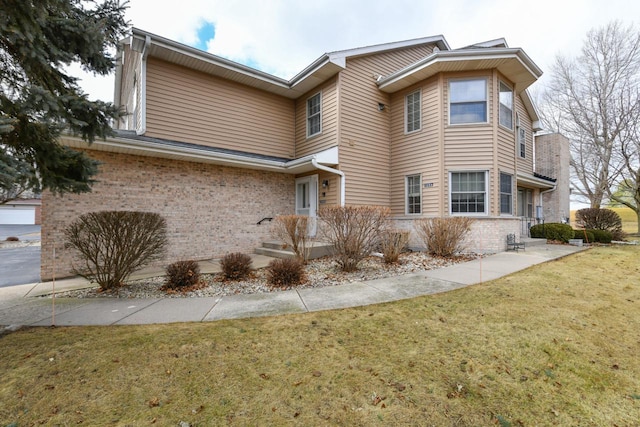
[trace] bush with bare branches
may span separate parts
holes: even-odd
[[[388,264],[397,263],[399,256],[409,243],[410,233],[408,230],[385,230],[381,232],[380,241],[380,248],[383,255],[384,262]]]
[[[272,228],[272,233],[279,239],[292,248],[297,257],[305,264],[308,260],[310,248],[308,244],[309,237],[308,230],[309,217],[304,215],[280,215],[275,218]]]
[[[342,270],[348,272],[356,270],[360,261],[369,255],[375,248],[378,243],[378,236],[386,225],[390,212],[388,208],[375,206],[349,206],[345,207],[335,206],[321,208],[318,213],[319,218],[324,222],[320,228],[323,238],[332,245],[336,261]]]
[[[623,240],[626,236],[622,228],[622,221],[620,215],[616,212],[610,209],[592,208],[586,208],[576,211],[576,222],[585,228],[588,229],[609,231],[612,235],[613,240]]]
[[[75,273],[91,281],[96,282],[104,291],[121,286],[131,273],[162,257],[167,243],[165,219],[157,213],[126,211],[100,211],[82,215],[65,229],[66,245],[77,250],[83,263],[82,267],[73,267]]]
[[[414,227],[419,237],[423,240],[428,252],[432,255],[444,257],[451,257],[463,250],[462,244],[466,234],[470,231],[473,219],[466,217],[448,217],[444,218],[427,218],[416,220]]]

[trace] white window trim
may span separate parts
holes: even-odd
[[[479,217],[488,216],[490,211],[490,200],[491,200],[489,192],[489,171],[485,169],[465,169],[463,170],[455,170],[449,171],[448,182],[448,208],[450,216],[460,216]],[[483,172],[485,176],[485,211],[480,213],[456,213],[452,212],[452,200],[451,196],[452,192],[452,174],[457,173],[465,173],[468,172]]]
[[[418,215],[422,215],[423,202],[422,181],[422,174],[418,173],[413,174],[409,174],[405,175],[404,183],[405,203],[405,215],[409,215],[411,216]],[[409,177],[415,177],[416,175],[419,179],[419,186],[420,208],[420,212],[416,213],[409,213],[409,202],[408,181]]]
[[[514,203],[515,199],[514,194],[514,174],[504,171],[500,171],[498,176],[499,194],[500,199],[502,195],[501,180],[502,174],[509,176],[511,179],[511,203],[510,207],[511,213],[505,213],[501,212],[502,206],[501,200],[499,200],[499,210],[500,210],[499,214],[502,216],[514,216]]]
[[[526,159],[526,130],[524,127],[518,126],[516,128],[517,149],[518,151],[518,157],[521,159]],[[523,141],[521,142],[520,138],[520,134],[521,130],[524,134]],[[524,155],[522,155],[522,146],[524,146]]]
[[[322,134],[322,90],[312,95],[306,99],[305,104],[305,110],[306,132],[306,138],[310,138]],[[319,96],[320,109],[318,113],[320,126],[319,131],[313,134],[310,134],[309,123],[310,116],[309,115],[309,101],[316,96]]]
[[[457,78],[449,79],[447,84],[448,86],[447,100],[448,114],[448,126],[469,126],[489,124],[490,109],[489,108],[489,81],[488,77],[478,77],[476,78]],[[483,122],[457,123],[451,123],[451,82],[460,81],[473,81],[476,80],[485,80],[485,93],[486,115],[486,120]]]
[[[421,89],[409,93],[405,96],[404,101],[404,134],[411,134],[420,131],[422,128],[422,96]],[[420,114],[419,119],[418,128],[411,131],[407,131],[408,123],[408,97],[417,94],[418,94],[418,110]]]
[[[512,132],[513,132],[515,127],[514,124],[515,119],[514,116],[515,98],[514,95],[514,90],[512,86],[501,80],[499,80],[498,83],[498,124],[503,128]],[[511,111],[512,121],[511,119],[512,126],[511,128],[504,126],[501,122],[500,106],[503,105],[500,99],[501,90],[501,84],[508,88],[511,92],[512,102]]]

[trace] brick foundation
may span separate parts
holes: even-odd
[[[165,259],[154,264],[160,266],[182,259],[205,259],[216,258],[231,252],[252,252],[261,242],[270,238],[270,223],[256,224],[261,218],[294,213],[295,178],[291,175],[156,158],[90,151],[90,156],[102,163],[92,193],[55,196],[45,191],[42,198],[42,231],[41,280],[51,280],[55,271],[55,278],[70,276],[73,251],[64,248],[64,228],[81,214],[103,210],[132,210],[157,212],[167,220],[169,242]],[[56,256],[53,260],[54,245]]]
[[[516,236],[520,236],[520,218],[514,217],[491,217],[487,218],[475,218],[471,231],[465,240],[464,245],[467,251],[477,253],[496,253],[506,250],[506,236],[511,233],[515,234]],[[414,229],[414,223],[415,219],[395,219],[394,224],[398,228],[412,231],[409,246],[416,249],[424,250],[425,246],[418,236]]]

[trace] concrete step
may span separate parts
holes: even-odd
[[[525,247],[538,246],[545,245],[547,242],[547,240],[543,238],[539,238],[521,237],[519,242],[525,243]]]
[[[272,257],[281,258],[293,258],[295,256],[291,248],[279,241],[268,241],[263,242],[262,247],[255,249],[255,253]],[[309,259],[314,259],[329,255],[331,252],[331,245],[324,242],[313,241],[308,243],[309,249]]]

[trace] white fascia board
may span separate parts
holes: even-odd
[[[438,36],[433,36],[421,38],[375,45],[351,49],[331,52],[329,55],[332,57],[341,57],[345,58],[350,57],[354,57],[368,55],[391,50],[401,49],[418,45],[432,43],[436,43],[441,50],[451,50],[446,40],[443,35],[436,35]]]
[[[285,168],[291,169],[310,162],[315,159],[317,163],[329,165],[335,165],[339,163],[339,150],[337,146],[335,146],[316,153],[292,160],[286,163]]]
[[[518,183],[523,183],[539,188],[550,189],[555,187],[556,183],[536,177],[530,174],[519,172],[516,177]]]

